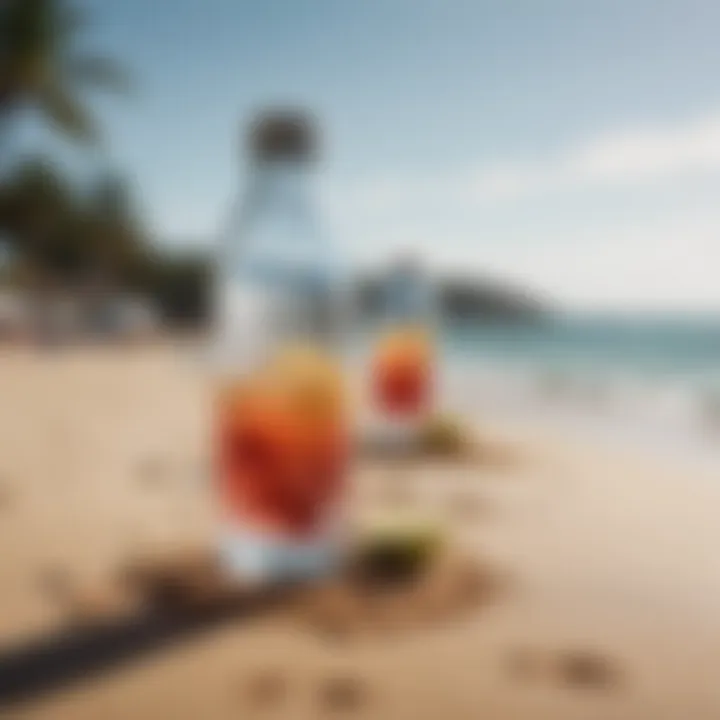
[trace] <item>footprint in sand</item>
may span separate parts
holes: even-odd
[[[556,672],[563,683],[569,686],[584,689],[610,689],[619,685],[620,675],[617,667],[606,658],[590,651],[579,650],[560,653],[556,660]]]
[[[367,702],[367,689],[359,679],[348,675],[341,676],[332,676],[322,679],[317,689],[317,700],[324,714],[348,713],[358,709]],[[242,695],[254,711],[270,710],[277,707],[287,700],[290,688],[286,677],[280,669],[271,668],[257,672],[242,684]]]
[[[266,709],[279,704],[286,698],[288,691],[288,682],[282,671],[278,669],[266,669],[255,674],[243,685],[243,694],[254,709]]]
[[[327,712],[334,713],[344,713],[358,709],[366,703],[368,693],[364,683],[357,678],[350,676],[337,676],[326,678],[321,684],[319,690],[319,700],[323,709]]]
[[[527,648],[517,648],[506,657],[506,669],[513,678],[520,681],[531,681],[538,680],[555,682],[570,688],[590,690],[609,690],[619,686],[621,678],[619,669],[609,658],[589,650],[569,650],[554,652],[549,652]]]

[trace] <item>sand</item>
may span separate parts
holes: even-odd
[[[544,436],[542,428],[501,428],[479,416],[476,428],[485,441],[510,450],[499,463],[493,456],[462,463],[440,461],[399,464],[365,460],[355,464],[352,503],[360,518],[387,511],[422,514],[444,523],[455,546],[492,562],[508,579],[506,591],[472,611],[404,632],[382,632],[358,638],[329,637],[280,613],[254,612],[226,620],[169,647],[154,649],[96,675],[54,689],[13,707],[0,705],[0,717],[25,718],[313,718],[331,716],[420,720],[424,718],[707,720],[720,718],[720,565],[716,549],[720,544],[720,483],[716,476],[669,466],[652,457]],[[207,387],[200,369],[168,347],[75,349],[44,357],[24,350],[3,350],[0,362],[0,664],[22,644],[73,623],[73,589],[108,587],[122,562],[137,553],[208,545],[213,533],[213,504],[208,480]]]

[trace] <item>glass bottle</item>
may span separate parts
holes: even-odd
[[[220,550],[226,569],[246,579],[273,580],[305,577],[330,570],[342,549],[341,507],[349,450],[349,425],[346,376],[342,361],[346,285],[343,264],[316,217],[312,193],[317,138],[313,123],[300,112],[263,114],[251,128],[249,169],[246,186],[218,253],[216,321],[213,344],[216,375],[214,411],[217,495],[222,519]]]
[[[379,426],[385,441],[402,446],[416,442],[420,429],[433,409],[437,370],[437,356],[435,344],[436,306],[435,288],[419,262],[414,257],[402,257],[393,263],[381,284],[381,319],[379,332],[372,346],[370,364],[370,394]]]

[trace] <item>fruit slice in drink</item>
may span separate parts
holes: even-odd
[[[240,522],[247,526],[299,537],[312,532],[322,520],[328,508],[339,496],[347,463],[348,439],[343,378],[332,359],[309,347],[284,351],[262,370],[242,380],[232,382],[220,390],[217,405],[218,454],[220,491],[224,510],[230,521]]]

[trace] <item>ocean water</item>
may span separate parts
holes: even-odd
[[[656,452],[669,452],[720,463],[720,314],[716,315],[630,316],[567,315],[531,325],[445,326],[442,331],[444,402],[461,410],[503,419],[537,422],[565,433],[583,433],[621,444],[642,445]]]
[[[444,329],[443,338],[450,354],[518,365],[541,367],[546,370],[574,370],[604,374],[619,372],[650,374],[660,377],[713,375],[720,371],[720,314],[716,316],[616,316],[570,315],[528,325],[501,325],[449,326]]]

